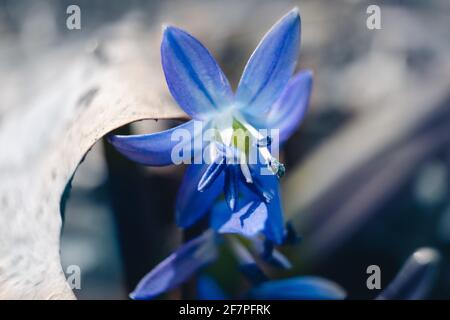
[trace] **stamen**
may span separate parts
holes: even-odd
[[[238,121],[244,126],[256,141],[256,146],[259,150],[261,155],[262,156],[270,171],[280,179],[285,173],[285,168],[283,164],[278,161],[275,157],[273,157],[268,148],[273,140],[268,136],[264,136],[257,130],[252,126],[240,117],[237,117]]]
[[[270,168],[273,173],[279,178],[281,178],[285,173],[285,166],[276,159],[273,156],[269,163]]]
[[[215,122],[215,126],[219,133],[220,138],[224,144],[224,145],[229,146],[231,145],[231,141],[233,134],[233,126],[232,128],[233,118],[228,114],[224,114]]]

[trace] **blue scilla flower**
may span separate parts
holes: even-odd
[[[141,279],[136,288],[129,296],[134,299],[151,299],[169,290],[177,287],[207,265],[217,261],[218,255],[219,247],[225,245],[233,254],[239,263],[240,269],[253,283],[258,283],[265,279],[265,275],[261,272],[255,261],[252,257],[255,255],[259,257],[260,263],[278,268],[287,269],[291,269],[291,264],[287,258],[279,251],[274,247],[271,241],[264,240],[260,237],[256,237],[248,238],[252,254],[239,240],[228,237],[226,239],[212,230],[207,230],[202,234],[181,245],[177,250],[161,262],[146,275]],[[288,237],[295,237],[290,230]]]
[[[132,299],[144,300],[153,299],[161,294],[177,287],[195,275],[202,275],[204,267],[216,261],[218,257],[218,246],[226,242],[238,264],[239,269],[251,285],[251,289],[241,298],[262,299],[331,299],[335,300],[344,299],[347,295],[344,289],[332,281],[321,277],[313,276],[299,276],[277,280],[271,280],[265,273],[261,267],[262,263],[286,269],[292,268],[289,260],[272,246],[266,247],[267,241],[263,241],[259,238],[251,238],[250,246],[251,251],[234,237],[224,238],[209,230],[201,235],[180,246],[175,252],[161,262],[142,279],[130,295]],[[407,260],[397,274],[385,288],[375,298],[380,300],[407,299],[420,299],[426,296],[432,287],[436,277],[441,258],[439,252],[434,249],[425,247],[417,249]],[[198,299],[224,299],[228,297],[215,282],[210,278],[205,279],[201,276],[197,284]],[[261,258],[256,260],[255,256]]]
[[[258,238],[251,238],[250,246],[251,251],[236,238],[231,237],[223,238],[209,230],[179,247],[176,251],[160,263],[141,280],[134,291],[129,296],[134,299],[141,300],[152,299],[165,292],[177,287],[202,270],[205,266],[214,262],[218,257],[218,245],[226,243],[238,264],[239,269],[253,288],[244,298],[271,298],[276,299],[282,297],[289,299],[341,299],[345,298],[345,292],[336,284],[328,280],[318,277],[300,277],[277,281],[270,281],[260,266],[261,264],[270,265],[287,269],[292,266],[286,257],[272,247],[267,251],[267,246]],[[200,278],[197,285],[198,297],[202,299],[222,299],[227,297],[213,281]],[[258,256],[263,259],[255,260],[254,256]]]
[[[199,220],[214,206],[211,225],[220,232],[236,232],[250,237],[262,231],[268,239],[278,244],[282,243],[285,233],[279,191],[278,179],[284,172],[284,167],[273,154],[278,145],[284,143],[300,123],[307,108],[312,86],[312,71],[302,71],[293,76],[300,45],[300,18],[298,10],[294,9],[275,24],[262,40],[248,61],[235,93],[217,63],[206,48],[194,37],[181,29],[171,26],[165,27],[161,47],[162,64],[168,87],[176,102],[193,119],[174,128],[153,134],[108,137],[116,149],[130,159],[145,165],[163,166],[181,162],[190,163],[179,191],[176,203],[176,214],[177,224],[182,227],[189,227]],[[249,138],[242,144],[236,143],[238,130]],[[202,139],[206,129],[213,132],[209,140]],[[225,194],[223,203],[215,204],[221,194]],[[180,133],[188,132],[188,139],[180,139]],[[274,134],[266,133],[270,130],[277,129]],[[250,161],[255,154],[258,161]]]

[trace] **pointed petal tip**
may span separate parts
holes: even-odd
[[[138,135],[108,135],[107,140],[114,148],[126,158],[142,165],[155,166],[165,166],[174,164],[171,155],[173,144],[171,141],[171,130],[168,130],[157,133]]]
[[[106,136],[107,141],[115,147],[116,149],[121,150],[123,146],[122,145],[124,141],[127,136],[125,135],[118,135],[110,134]]]
[[[292,21],[294,22],[299,22],[301,21],[300,12],[298,7],[294,7],[291,11],[288,12],[285,16],[280,19],[283,20],[287,18],[294,20]]]
[[[237,200],[233,199],[229,202],[229,207],[232,212],[235,212],[236,210],[236,201]]]
[[[184,35],[192,36],[189,33],[182,29],[176,26],[169,24],[163,24],[162,27],[163,36],[163,40],[162,44],[166,42],[166,43],[170,42],[170,39],[167,38],[171,37],[174,37],[174,39],[178,39]]]
[[[125,149],[128,147],[127,142],[130,138],[130,137],[134,137],[134,135],[118,135],[110,134],[106,136],[107,141],[120,151],[123,149]]]
[[[201,179],[197,185],[196,191],[197,189],[197,191],[202,193],[203,192],[207,189],[206,186],[206,182],[205,184],[204,179]]]
[[[298,17],[300,20],[300,11],[298,7],[297,6],[293,8],[288,14],[289,15],[291,15],[296,18]]]
[[[165,42],[167,46],[169,42],[169,37],[176,37],[178,34],[182,33],[186,33],[186,32],[179,28],[169,24],[163,24],[162,27],[163,36],[162,37],[162,41],[161,45],[164,45]]]
[[[298,8],[294,8],[278,20],[269,30],[262,39],[248,61],[241,78],[235,95],[239,105],[245,107],[245,112],[249,114],[258,115],[267,111],[280,95],[291,77],[294,71],[300,50],[301,28],[301,21]]]
[[[414,252],[413,257],[413,258],[417,263],[425,265],[427,264],[434,263],[438,262],[440,259],[440,253],[436,250],[432,248],[428,247],[423,247]]]
[[[122,141],[127,139],[128,138],[134,136],[132,135],[122,135],[108,134],[106,138],[107,138],[107,141],[113,144],[122,142]]]
[[[163,33],[170,32],[174,30],[178,29],[178,28],[170,24],[166,23],[164,23],[161,28]]]
[[[136,296],[134,292],[134,291],[130,293],[128,294],[130,295],[128,295],[131,300],[136,300]]]
[[[418,300],[426,298],[430,291],[435,284],[438,270],[440,265],[441,255],[438,250],[428,247],[423,247],[418,249],[409,257],[395,277],[389,284],[376,298],[378,300]]]
[[[205,120],[211,113],[227,108],[231,105],[232,95],[232,91],[228,81],[214,58],[208,50],[201,42],[188,32],[180,28],[170,25],[163,26],[163,34],[160,49],[162,66],[168,87],[173,97],[181,108],[191,117],[198,120]]]
[[[288,22],[292,23],[301,22],[300,11],[298,7],[295,7],[289,11],[280,18],[279,19],[272,27],[273,28],[277,26],[281,23],[285,23]]]
[[[135,290],[128,295],[131,300],[150,300],[154,299],[154,296],[148,295],[139,295],[139,293]]]

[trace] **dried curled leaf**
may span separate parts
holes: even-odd
[[[2,96],[0,110],[0,144],[2,151],[0,159],[0,299],[57,299],[74,298],[64,276],[60,261],[60,237],[61,227],[60,200],[67,184],[73,175],[78,165],[90,148],[107,133],[125,124],[142,119],[164,119],[185,117],[184,113],[173,103],[168,94],[160,66],[159,49],[159,26],[151,32],[144,32],[131,22],[127,20],[112,30],[113,36],[108,32],[100,33],[86,43],[81,41],[69,42],[50,51],[36,54],[26,67],[20,68],[9,74],[10,86],[8,92],[15,100]]]

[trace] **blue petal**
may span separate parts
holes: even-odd
[[[271,129],[275,128],[280,130],[280,134],[279,138],[281,143],[285,142],[295,131],[300,124],[307,110],[312,90],[312,71],[308,70],[299,73],[290,81],[283,93],[272,108],[268,117],[269,126]]]
[[[300,72],[291,79],[280,97],[271,108],[268,114],[264,117],[255,117],[248,119],[256,127],[268,129],[279,129],[279,143],[282,144],[293,134],[302,121],[308,107],[311,93],[312,91],[312,71],[308,70]]]
[[[282,210],[279,193],[279,185],[278,178],[272,174],[268,174],[267,170],[262,171],[266,165],[258,163],[256,164],[248,164],[253,178],[253,183],[247,183],[241,180],[239,190],[242,191],[242,196],[238,202],[237,210],[232,213],[224,201],[215,205],[211,216],[211,227],[221,233],[237,233],[249,237],[253,236],[262,231],[268,239],[276,244],[282,244],[284,239],[285,230]]]
[[[166,291],[176,287],[185,281],[203,266],[215,260],[217,255],[213,232],[208,231],[200,236],[182,245],[179,249],[164,260],[143,278],[138,284],[136,288],[130,295],[131,299],[142,300],[146,300],[151,299]]]
[[[265,237],[276,244],[282,244],[284,239],[285,232],[283,214],[280,197],[279,182],[278,178],[272,174],[267,174],[267,171],[262,171],[266,166],[258,161],[258,164],[250,164],[249,167],[251,171],[254,185],[259,185],[264,188],[264,192],[271,195],[270,201],[266,201],[267,211],[267,218],[264,229]],[[252,184],[246,184],[247,187],[252,186]]]
[[[246,187],[252,191],[254,195],[257,195],[261,201],[268,203],[273,199],[274,195],[274,190],[271,190],[267,188],[266,187],[263,183],[261,183],[259,179],[253,179],[253,183],[247,183]]]
[[[208,276],[202,276],[198,278],[197,283],[197,295],[198,299],[203,300],[225,300],[227,299],[226,295],[216,282],[210,277]]]
[[[429,291],[435,279],[440,259],[440,254],[436,250],[429,248],[421,248],[414,253],[407,261],[392,282],[382,292],[377,298],[381,300],[390,300],[395,299],[414,300],[424,298]]]
[[[265,226],[268,214],[266,204],[263,202],[254,200],[250,201],[242,200],[238,202],[243,204],[241,205],[236,212],[231,212],[225,201],[221,201],[213,207],[211,218],[211,227],[221,233],[233,233],[240,234],[247,237],[251,237],[261,232]]]
[[[207,49],[197,40],[192,36],[184,31],[175,27],[170,26],[165,28],[161,47],[162,65],[170,92],[182,109],[189,115],[195,119],[206,119],[210,113],[227,107],[231,105],[232,97],[232,92],[228,81],[218,65]]]
[[[215,180],[223,171],[223,170],[226,166],[226,159],[223,155],[219,155],[208,167],[205,172],[200,179],[200,180],[197,186],[197,190],[201,192],[205,191],[206,190],[213,184]]]
[[[267,204],[268,218],[265,226],[264,233],[266,238],[279,245],[283,243],[284,239],[285,230],[284,225],[283,212],[280,199],[280,195],[278,183],[278,178],[274,177],[273,181],[277,184],[277,188],[274,197],[271,202]]]
[[[256,49],[249,60],[245,68],[236,93],[237,104],[242,108],[243,112],[254,115],[259,115],[267,111],[280,95],[283,89],[292,75],[294,70],[299,52],[300,40],[300,18],[298,9],[294,9],[277,22],[265,36]]]
[[[194,223],[210,210],[214,202],[223,191],[224,181],[224,176],[223,172],[218,176],[205,192],[198,192],[197,187],[199,182],[204,173],[208,169],[208,164],[191,164],[187,169],[179,190],[178,193],[176,203],[176,218],[178,226],[185,228],[190,226]]]
[[[283,280],[271,281],[264,283],[250,292],[250,297],[254,299],[271,300],[340,300],[346,297],[345,291],[335,283],[323,278],[307,276],[302,276]]]
[[[108,136],[109,142],[121,153],[126,157],[131,160],[144,165],[157,166],[162,166],[174,164],[172,152],[177,149],[181,151],[178,159],[188,162],[193,157],[196,151],[194,141],[196,135],[201,135],[201,130],[195,126],[195,121],[192,120],[171,129],[156,133],[140,135],[114,135]],[[180,136],[181,132],[184,136]]]
[[[213,207],[211,212],[210,221],[210,226],[213,230],[217,231],[231,218],[232,214],[225,201],[218,201]]]

